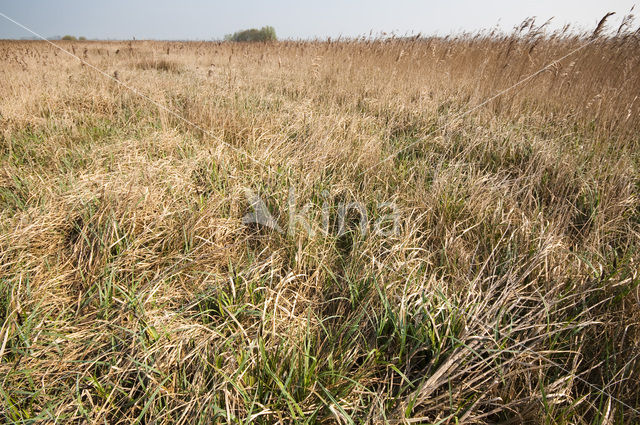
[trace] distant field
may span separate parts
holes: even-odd
[[[543,37],[527,29],[527,35],[337,42],[281,42],[265,44],[152,42],[55,42],[113,78],[109,78],[45,42],[0,42],[0,423],[384,423],[443,423],[630,424],[640,422],[640,37],[624,30],[616,38],[597,38],[560,62],[552,63],[589,42],[587,37]],[[481,103],[549,65],[544,71],[477,108]]]

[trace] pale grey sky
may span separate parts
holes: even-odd
[[[141,39],[218,39],[236,30],[267,25],[274,26],[279,38],[319,38],[363,35],[394,32],[399,35],[423,33],[431,35],[491,28],[497,26],[507,31],[528,17],[536,16],[540,23],[554,16],[554,27],[570,23],[582,28],[593,28],[607,11],[618,12],[611,20],[612,26],[640,0],[520,0],[451,0],[447,1],[387,0],[329,0],[321,1],[282,0],[262,1],[255,0],[233,1],[184,0],[180,1],[156,0],[107,0],[99,2],[80,0],[0,0],[0,11],[45,37],[68,34],[90,38]],[[27,32],[0,16],[0,38],[18,38],[30,36]]]

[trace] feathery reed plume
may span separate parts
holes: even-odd
[[[594,39],[599,37],[601,33],[605,26],[607,19],[615,14],[615,12],[609,12],[600,20],[593,33],[591,38]]]

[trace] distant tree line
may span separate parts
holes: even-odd
[[[77,38],[75,36],[71,35],[66,35],[62,37],[61,40],[70,41],[85,41],[87,37],[81,36]]]
[[[275,29],[271,26],[265,26],[260,29],[249,29],[236,32],[233,34],[228,34],[224,36],[225,41],[246,42],[259,42],[276,41],[277,39]]]

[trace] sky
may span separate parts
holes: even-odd
[[[61,36],[67,34],[95,39],[147,39],[202,40],[221,39],[224,35],[242,29],[272,25],[279,38],[298,39],[349,37],[382,33],[402,35],[443,35],[498,27],[506,32],[527,18],[535,16],[540,24],[553,16],[553,27],[557,28],[569,23],[581,29],[593,28],[604,14],[610,11],[618,13],[611,20],[612,26],[622,18],[639,0],[435,0],[429,1],[407,0],[327,0],[321,1],[281,0],[261,1],[255,0],[227,1],[185,0],[179,1],[157,0],[105,0],[98,2],[82,0],[0,0],[0,12],[45,37]],[[19,38],[33,36],[25,30],[0,16],[0,38]]]

